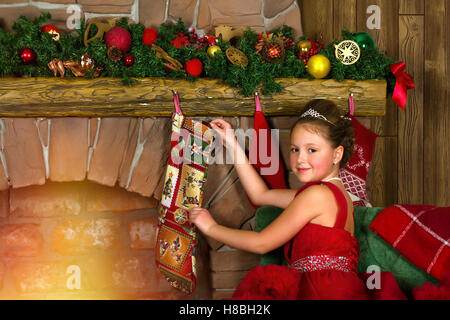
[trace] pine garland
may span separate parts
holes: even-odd
[[[83,41],[83,36],[86,29],[85,21],[81,20],[80,28],[70,33],[62,34],[59,41],[53,41],[52,36],[39,30],[52,16],[48,13],[44,13],[32,21],[22,15],[14,25],[12,33],[0,29],[0,77],[18,76],[49,77],[54,76],[47,64],[55,58],[65,61],[73,59],[77,60],[85,53],[89,54],[95,62],[95,66],[104,68],[99,77],[120,77],[124,84],[132,85],[133,78],[156,77],[179,78],[192,81],[196,79],[183,71],[168,70],[150,47],[142,43],[142,36],[145,26],[141,24],[130,24],[126,18],[121,19],[115,24],[128,30],[132,38],[132,45],[129,52],[134,58],[134,64],[127,68],[122,61],[112,61],[108,59],[106,43],[101,39],[95,39],[85,47]],[[255,52],[255,45],[258,40],[258,34],[250,29],[246,30],[237,47],[249,58],[247,67],[233,65],[226,57],[225,52],[231,43],[217,39],[217,45],[223,50],[210,57],[207,53],[207,47],[199,48],[193,45],[180,48],[174,47],[170,42],[180,33],[189,37],[190,33],[180,18],[175,25],[161,24],[158,30],[158,38],[155,44],[165,50],[169,55],[182,63],[192,59],[199,59],[203,65],[203,71],[200,77],[221,79],[231,86],[241,88],[242,95],[249,96],[260,86],[263,94],[279,93],[282,89],[280,84],[274,81],[275,78],[312,78],[307,72],[304,64],[298,57],[298,50],[295,45],[285,49],[284,59],[275,63],[264,62],[263,58]],[[326,78],[338,80],[349,79],[357,80],[386,79],[391,88],[396,82],[390,72],[389,67],[394,61],[376,48],[361,48],[361,58],[353,65],[345,65],[336,59],[333,46],[343,40],[351,39],[353,34],[343,29],[342,37],[325,46],[319,53],[327,56],[331,64],[331,70]],[[31,47],[36,53],[37,57],[35,63],[28,65],[22,64],[17,53],[22,47]],[[282,34],[285,38],[293,40],[292,29],[287,25],[272,32]],[[92,37],[97,31],[94,25],[89,32]],[[94,70],[90,70],[85,77],[94,77]],[[66,72],[65,77],[75,77],[71,72]],[[299,40],[307,39],[302,36]]]

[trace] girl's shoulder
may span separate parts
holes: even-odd
[[[294,201],[298,203],[302,203],[317,209],[328,209],[330,205],[335,203],[335,197],[332,190],[325,184],[320,182],[318,183],[308,183],[306,184],[298,190],[295,196]]]
[[[329,194],[331,191],[327,184],[325,182],[321,181],[313,181],[305,184],[296,191],[295,197],[296,197],[301,194],[305,195],[306,194],[310,195],[311,194]]]

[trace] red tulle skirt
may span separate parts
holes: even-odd
[[[325,270],[302,273],[287,266],[273,265],[259,266],[249,271],[234,292],[232,299],[239,300],[321,300],[365,300],[369,299],[384,300],[405,300],[406,296],[400,289],[392,273],[388,272],[381,272],[379,282],[372,281],[373,274],[346,272],[335,270]],[[446,278],[438,285],[426,283],[413,289],[413,298],[419,300],[428,299],[450,299],[450,271]]]

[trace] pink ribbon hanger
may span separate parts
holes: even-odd
[[[181,114],[182,114],[181,108],[180,107],[179,98],[177,92],[178,91],[172,90],[173,93],[174,103],[176,113]]]
[[[349,97],[349,116],[352,117],[353,117],[354,113],[354,104],[353,93],[351,93]]]
[[[257,112],[259,112],[257,111],[262,112],[262,110],[259,98],[258,92],[255,92],[255,111]]]

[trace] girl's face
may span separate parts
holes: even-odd
[[[334,148],[331,144],[325,137],[309,124],[298,124],[293,130],[291,134],[290,144],[290,165],[293,172],[301,182],[305,183],[313,181],[318,181],[337,176],[339,168],[339,162],[342,157],[343,147],[341,146]],[[334,161],[336,164],[332,165]]]

